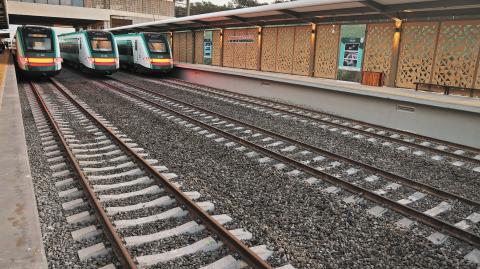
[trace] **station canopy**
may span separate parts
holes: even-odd
[[[480,11],[480,0],[474,0],[300,0],[291,2],[275,4],[190,16],[137,24],[107,29],[115,33],[142,32],[161,32],[234,27],[261,26],[306,23],[341,23],[374,22],[400,20],[427,20],[431,18],[444,18],[449,19],[461,17],[479,17]]]
[[[7,9],[7,0],[4,0],[0,1],[0,29],[8,29],[9,27],[9,23]]]

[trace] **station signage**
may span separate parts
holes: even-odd
[[[255,40],[255,36],[252,34],[246,34],[248,35],[231,36],[227,37],[227,42],[230,43],[253,43]]]

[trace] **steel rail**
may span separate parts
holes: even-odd
[[[448,199],[457,200],[466,204],[480,208],[480,203],[464,197],[418,182],[375,167],[339,154],[331,152],[303,142],[282,135],[228,116],[177,99],[146,88],[142,87],[126,82],[113,79],[114,80],[127,85],[138,89],[138,90],[147,92],[156,96],[176,102],[216,116],[230,121],[234,123],[246,126],[249,128],[277,138],[302,147],[309,150],[317,153],[321,155],[325,155],[335,160],[339,160],[345,162],[358,166],[373,173],[381,175],[387,179],[394,182],[400,182],[404,185],[420,191],[422,191],[443,199]],[[101,83],[114,87],[122,91],[125,91],[103,81]]]
[[[271,269],[272,267],[255,253],[217,221],[201,208],[190,198],[181,191],[164,176],[160,173],[142,157],[133,150],[107,127],[78,102],[68,93],[63,88],[55,79],[51,78],[50,79],[56,88],[82,111],[97,123],[105,131],[124,149],[139,163],[146,168],[153,176],[157,184],[158,184],[165,188],[168,192],[174,196],[176,200],[186,206],[186,209],[199,219],[203,225],[215,235],[219,237],[225,244],[228,247],[239,254],[243,261],[253,268],[258,269]]]
[[[90,185],[88,180],[81,169],[79,164],[69,147],[58,125],[40,94],[36,86],[32,81],[30,85],[37,99],[40,103],[56,133],[56,134],[64,148],[68,158],[79,178],[90,205],[98,217],[98,219],[101,224],[106,235],[112,244],[113,249],[122,265],[123,268],[136,269],[137,267],[125,245],[116,230],[114,226],[108,217],[101,204]]]
[[[352,193],[361,195],[377,204],[383,205],[401,214],[414,219],[422,223],[432,227],[437,230],[464,241],[476,247],[480,247],[480,237],[470,232],[461,229],[451,224],[437,218],[425,214],[408,206],[400,204],[395,201],[377,194],[366,189],[330,175],[324,172],[317,170],[313,167],[295,160],[266,148],[231,134],[220,129],[202,122],[192,117],[183,114],[158,103],[130,93],[126,95],[132,96],[144,102],[168,112],[188,121],[193,122],[197,125],[221,135],[244,146],[251,148],[260,153],[284,163],[286,163],[311,175],[319,178],[344,189]]]
[[[429,141],[432,141],[436,143],[449,145],[459,149],[462,149],[470,151],[474,153],[480,153],[480,149],[470,146],[435,138],[413,133],[408,131],[396,129],[390,127],[382,126],[376,124],[368,123],[363,121],[357,120],[352,119],[337,115],[334,115],[312,109],[308,108],[301,107],[296,105],[289,104],[278,101],[270,100],[266,98],[260,97],[256,97],[245,94],[214,88],[215,91],[224,92],[231,94],[238,95],[249,98],[256,99],[288,107],[293,109],[302,110],[306,111],[311,113],[322,114],[326,116],[334,117],[345,121],[349,121],[353,123],[364,125],[368,127],[379,129],[383,129],[388,131],[418,138]],[[182,85],[174,79],[169,81],[173,81],[177,85]],[[184,83],[193,84],[191,83],[181,81]],[[201,89],[204,91],[209,92],[211,91]],[[219,95],[221,93],[214,93]]]
[[[474,158],[461,155],[414,143],[374,133],[333,122],[327,121],[309,116],[270,106],[257,103],[253,101],[247,100],[226,95],[209,90],[194,88],[194,89],[230,98],[259,106],[267,107],[288,114],[309,119],[310,120],[315,121],[356,132],[381,139],[390,141],[412,147],[421,149],[450,157],[455,159],[459,159],[477,164],[480,164],[480,160]],[[475,154],[480,153],[480,149],[468,146],[429,137],[395,129],[350,119],[344,117],[323,113],[312,109],[299,107],[294,105],[284,103],[270,100],[260,97],[253,97],[245,94],[230,92],[230,91],[214,89],[218,91],[224,91],[233,94],[276,104],[298,110],[303,110],[311,113],[322,114],[326,116],[332,117],[373,128],[386,130],[394,133],[398,133],[422,139],[428,141],[433,141],[437,143],[451,146],[455,148],[466,150]],[[174,81],[177,86],[189,87],[193,88],[193,86],[186,86]],[[166,83],[161,81],[160,81],[160,83]]]

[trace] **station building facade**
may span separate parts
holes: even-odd
[[[303,24],[223,29],[212,29],[197,31],[182,31],[172,32],[173,54],[175,62],[202,64],[299,75],[360,82],[363,71],[382,72],[384,85],[394,87],[415,88],[417,82],[480,89],[480,19],[471,20],[401,21],[355,24]]]

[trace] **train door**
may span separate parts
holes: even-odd
[[[134,63],[139,63],[140,61],[140,55],[138,45],[138,40],[136,39],[134,40],[133,53]]]

